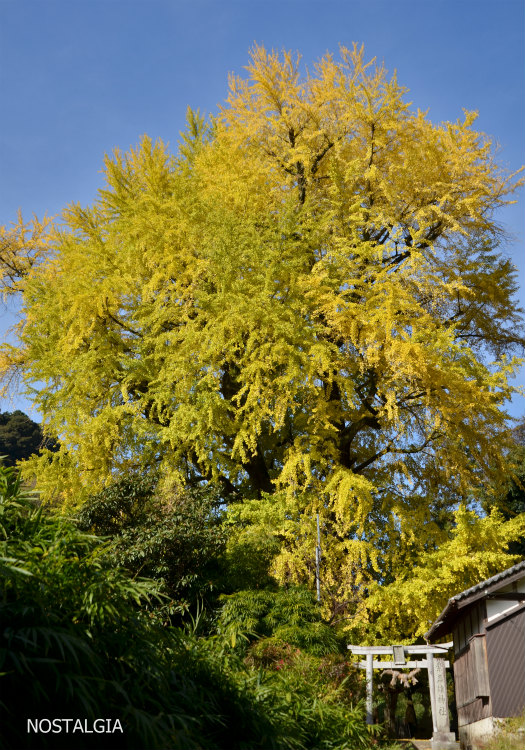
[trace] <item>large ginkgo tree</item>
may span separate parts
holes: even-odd
[[[177,154],[145,137],[135,149],[106,158],[106,185],[92,207],[69,206],[35,262],[23,262],[23,243],[12,250],[22,271],[23,313],[18,347],[4,347],[4,371],[18,366],[49,431],[60,439],[60,450],[31,463],[44,494],[71,501],[97,489],[123,473],[155,471],[163,481],[218,485],[240,521],[277,536],[282,546],[272,565],[282,580],[311,580],[317,512],[322,536],[324,595],[338,602],[359,598],[372,579],[388,583],[422,551],[430,552],[445,540],[458,502],[474,500],[481,488],[497,484],[504,472],[510,430],[505,405],[514,390],[509,380],[519,364],[513,356],[522,344],[514,267],[497,249],[502,237],[496,211],[511,200],[522,180],[498,167],[490,139],[474,130],[475,114],[467,113],[455,123],[435,124],[405,101],[406,91],[381,67],[365,62],[362,48],[341,49],[338,60],[328,54],[306,73],[295,56],[254,48],[246,78],[231,77],[228,101],[210,121],[191,112]]]

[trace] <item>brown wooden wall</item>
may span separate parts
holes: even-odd
[[[485,638],[485,634],[478,634],[470,638],[467,644],[455,658],[454,667],[454,677],[458,718],[458,725],[462,726],[492,716]]]
[[[453,631],[454,649],[456,655],[466,648],[471,637],[484,632],[484,621],[486,617],[485,602],[482,600],[467,608],[458,620]]]
[[[487,653],[493,716],[500,718],[520,715],[525,710],[525,605],[509,616],[505,616],[487,625]]]

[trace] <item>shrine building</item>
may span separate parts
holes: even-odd
[[[454,673],[459,739],[464,750],[472,750],[481,746],[494,732],[500,719],[523,715],[525,708],[525,560],[510,568],[450,598],[445,608],[425,635],[426,642],[435,643],[452,633],[454,648]]]

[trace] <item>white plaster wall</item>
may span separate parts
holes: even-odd
[[[519,606],[519,602],[514,602],[495,599],[487,599],[486,603],[487,611],[487,621],[489,622],[500,615],[511,611]],[[513,592],[525,592],[525,577],[517,581],[517,588],[515,584],[511,584],[498,591],[498,593]]]

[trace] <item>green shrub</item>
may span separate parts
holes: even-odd
[[[237,641],[239,636],[243,634],[249,639],[255,637],[273,637],[315,655],[322,656],[339,650],[337,638],[332,628],[322,622],[320,608],[307,588],[298,586],[287,589],[241,591],[223,598],[224,602],[219,618],[219,630],[233,641]]]
[[[119,735],[99,735],[100,747],[104,747],[104,737],[111,737],[111,746],[127,748],[129,742],[146,742],[152,747],[161,746],[168,730],[175,736],[184,729],[184,717],[174,712],[163,718],[164,707],[157,697],[169,687],[169,672],[162,658],[164,634],[139,607],[159,595],[155,582],[142,579],[132,580],[124,570],[109,565],[100,540],[80,532],[64,519],[50,516],[36,507],[30,496],[22,492],[14,469],[0,469],[0,576],[2,587],[0,606],[1,635],[0,650],[0,678],[2,707],[8,717],[1,725],[5,747],[45,746],[51,740],[45,736],[27,736],[25,719],[72,716],[88,720],[119,717],[127,728],[123,744],[119,744]],[[59,747],[72,741],[65,735],[52,735],[53,746]],[[74,743],[81,748],[87,739],[76,734]]]
[[[216,496],[209,491],[194,489],[175,490],[170,493],[161,493],[157,490],[155,478],[130,477],[112,484],[90,499],[78,513],[77,522],[80,529],[108,536],[112,540],[106,551],[116,565],[124,567],[134,575],[146,576],[162,582],[164,591],[173,601],[171,609],[186,610],[207,596],[212,599],[220,573],[219,560],[226,543]]]
[[[309,748],[322,748],[337,750],[354,750],[369,747],[380,732],[378,727],[367,728],[364,721],[364,709],[358,677],[339,655],[321,658],[306,654],[297,649],[282,648],[282,658],[273,664],[273,669],[267,673],[266,685],[284,702],[285,712],[294,716],[300,726],[304,745]],[[272,638],[271,650],[274,656],[278,656],[278,643]]]
[[[343,750],[369,747],[371,736],[364,722],[363,707],[344,700],[340,684],[327,691],[322,672],[315,671],[313,656],[287,671],[251,669],[222,637],[201,638],[161,624],[151,602],[160,595],[155,581],[130,577],[127,571],[112,564],[102,540],[84,533],[65,520],[47,514],[22,493],[15,472],[0,468],[0,572],[2,597],[0,603],[0,691],[3,714],[0,741],[4,748],[70,748],[71,735],[27,735],[26,718],[119,718],[125,735],[74,735],[75,748],[165,748],[185,750]],[[296,608],[309,609],[304,593],[295,592]],[[281,622],[275,612],[268,622]]]
[[[248,665],[256,668],[260,667],[279,670],[295,663],[301,652],[298,648],[279,638],[271,637],[254,641],[249,648],[244,662]]]

